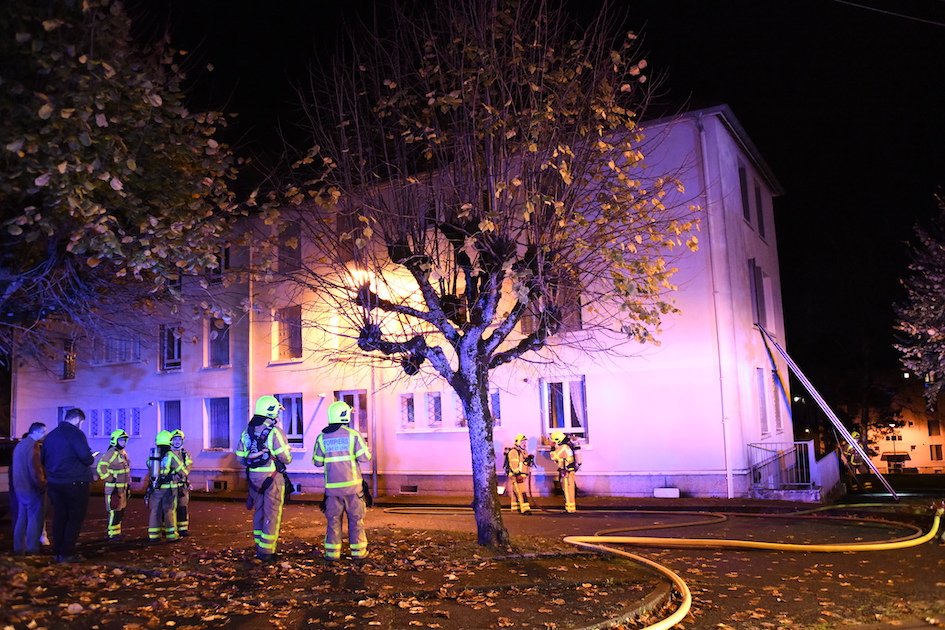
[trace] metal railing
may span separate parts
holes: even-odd
[[[811,474],[812,442],[787,442],[785,443],[757,443],[748,445],[751,485],[753,489],[783,490],[788,489],[808,489],[814,486]]]

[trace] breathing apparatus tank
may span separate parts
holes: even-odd
[[[161,448],[160,446],[152,446],[149,452],[148,463],[148,468],[152,483],[156,480],[160,474],[160,470],[162,457]]]

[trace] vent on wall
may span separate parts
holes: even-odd
[[[418,494],[418,485],[403,485],[403,483],[400,487],[400,494]]]
[[[209,492],[222,491],[226,491],[228,488],[228,482],[225,480],[207,480],[207,489]]]
[[[134,484],[141,483],[143,479],[141,476],[132,476],[130,481]]]
[[[292,485],[292,493],[295,494],[301,494],[302,492],[302,486],[300,482],[293,482]]]

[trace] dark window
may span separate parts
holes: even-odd
[[[747,174],[745,167],[739,164],[738,172],[740,191],[744,219],[750,223],[751,219],[750,210]]]
[[[181,369],[182,346],[181,331],[180,324],[175,325],[160,325],[160,369],[164,371]]]
[[[230,362],[229,331],[229,326],[223,319],[211,319],[208,323],[208,367],[217,367],[228,366]]]
[[[161,402],[161,410],[162,414],[161,423],[162,430],[172,431],[181,429],[181,400],[169,400]]]
[[[765,220],[765,207],[764,207],[762,190],[759,184],[756,181],[754,188],[758,233],[763,239],[766,235]]]

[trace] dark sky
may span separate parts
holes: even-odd
[[[651,73],[665,74],[663,103],[730,104],[787,192],[775,204],[789,350],[815,380],[870,365],[895,370],[891,303],[900,297],[898,283],[907,263],[906,242],[917,219],[927,221],[935,212],[934,195],[945,182],[945,4],[942,0],[856,0],[868,9],[836,0],[616,0],[630,27],[641,34]],[[131,7],[147,7],[141,24],[151,28],[169,21],[175,45],[191,50],[197,63],[190,75],[201,83],[201,96],[240,114],[243,146],[276,148],[275,122],[291,120],[297,102],[289,85],[303,77],[309,59],[325,60],[346,20],[368,13],[373,3],[362,0],[137,0]],[[599,4],[594,0],[575,0],[576,15],[585,15]],[[202,69],[207,61],[215,66],[211,74]],[[918,19],[895,16],[881,11],[901,13]]]

